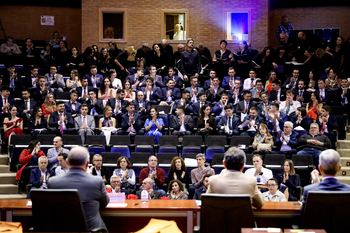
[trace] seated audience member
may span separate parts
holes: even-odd
[[[246,159],[245,152],[235,147],[231,147],[225,154],[223,162],[225,169],[218,175],[211,176],[209,179],[209,187],[206,193],[232,194],[249,194],[251,198],[252,204],[255,208],[261,209],[263,205],[263,201],[262,196],[258,189],[257,184],[257,179],[254,177],[250,177],[246,175],[242,174],[244,167]],[[272,178],[272,172],[271,175]]]
[[[236,75],[235,69],[233,67],[229,67],[228,70],[228,75],[230,76],[225,76],[221,85],[221,87],[225,89],[226,90],[231,90],[235,87],[234,86],[236,80],[240,80],[241,83],[241,78],[237,76]]]
[[[105,78],[109,78],[112,86],[115,90],[120,89],[124,88],[123,87],[121,80],[118,78],[117,77],[117,73],[115,69],[110,69],[107,73],[105,77]]]
[[[219,130],[219,135],[239,135],[238,126],[240,122],[239,118],[233,115],[233,107],[230,105],[226,105],[224,109],[225,109],[225,116],[221,117],[221,118],[217,126]]]
[[[296,189],[299,184],[299,177],[296,175],[293,161],[287,158],[284,162],[283,169],[283,173],[277,175],[278,184],[279,186],[279,190],[284,193],[285,189],[288,188],[289,197],[288,198],[289,201],[298,201],[300,197],[297,197],[295,193]]]
[[[11,91],[20,90],[21,90],[23,85],[21,75],[17,73],[16,69],[14,64],[10,63],[6,65],[7,73],[6,71],[3,75],[3,85],[9,86]]]
[[[244,99],[243,94],[244,96],[244,92],[242,87],[241,89],[241,81],[242,80],[238,79],[234,81],[234,86],[228,93],[229,99],[232,104],[236,107],[238,103]]]
[[[286,89],[295,90],[297,86],[299,75],[299,71],[298,69],[294,69],[292,73],[292,76],[287,78],[287,79],[282,86],[283,89]]]
[[[269,96],[271,95],[271,91],[273,90],[272,86],[272,82],[277,79],[278,81],[277,76],[277,75],[275,71],[270,71],[268,77],[269,75],[269,79],[266,81],[265,85],[265,89],[266,89]]]
[[[258,131],[256,135],[252,144],[253,149],[258,153],[262,154],[269,153],[272,149],[272,147],[274,144],[273,138],[269,132],[267,127],[264,123],[260,123],[262,124],[259,124]]]
[[[157,103],[157,99],[161,98],[161,92],[159,88],[154,86],[154,81],[152,77],[147,77],[146,80],[146,86],[139,89],[140,90],[144,93],[145,97],[145,99],[151,103],[151,104],[155,104]]]
[[[93,157],[93,166],[90,168],[92,169],[92,173],[90,174],[97,176],[101,176],[105,184],[109,184],[108,181],[110,180],[110,176],[111,176],[109,171],[107,167],[102,166],[102,156],[98,154],[95,154]]]
[[[175,113],[176,113],[176,116],[172,118],[172,128],[174,128],[173,135],[181,136],[188,135],[192,135],[193,128],[194,126],[192,117],[189,115],[185,115],[185,110],[184,106],[180,106],[177,106]]]
[[[286,98],[285,91],[284,89],[281,89],[281,84],[280,80],[276,79],[273,81],[271,86],[273,90],[270,91],[269,100],[278,104],[282,103],[281,102],[281,101],[285,101]]]
[[[102,100],[103,104],[103,106],[106,106],[108,100],[112,98],[112,99],[116,98],[116,92],[113,87],[109,78],[104,78],[101,82],[100,89],[99,87],[98,94],[98,99]]]
[[[200,110],[200,115],[197,124],[198,130],[198,134],[203,136],[203,141],[205,141],[205,138],[209,135],[215,134],[216,130],[216,123],[215,118],[210,114],[211,112],[211,106],[206,104],[202,106]]]
[[[49,123],[50,130],[52,134],[61,135],[68,133],[69,134],[73,134],[74,132],[74,120],[71,114],[67,112],[65,112],[65,105],[63,101],[59,101],[56,103],[57,107],[57,111],[50,114]]]
[[[182,91],[181,98],[182,99],[179,99],[175,100],[172,108],[172,113],[174,114],[178,106],[184,106],[186,110],[190,110],[191,108],[190,96],[190,91],[189,91],[185,89]]]
[[[301,107],[301,105],[299,101],[294,101],[294,95],[292,90],[287,90],[286,93],[286,100],[281,102],[279,107],[279,111],[289,116],[289,118],[290,118],[295,115],[295,111],[296,111],[298,107]]]
[[[316,123],[311,123],[309,133],[302,135],[298,140],[298,155],[312,155],[314,158],[314,160],[316,168],[318,167],[319,156],[322,151],[326,149],[331,147],[331,142],[327,136],[319,132],[319,125]]]
[[[155,87],[157,87],[162,88],[164,85],[162,80],[162,76],[155,74],[157,73],[157,69],[154,65],[150,65],[152,66],[149,66],[148,71],[149,71],[149,75],[145,75],[145,79],[146,81],[147,82],[147,78],[149,77],[153,79],[153,81],[152,85],[155,84],[154,88]],[[147,84],[146,82],[146,86]],[[144,83],[143,84],[144,86]]]
[[[12,105],[8,107],[8,116],[3,120],[4,134],[3,139],[9,146],[11,143],[11,139],[12,135],[23,135],[23,119],[16,116],[17,112],[17,108],[13,105]],[[2,145],[4,148],[6,143]]]
[[[338,102],[340,102],[342,106],[344,106],[348,109],[347,112],[349,112],[350,93],[349,88],[349,83],[346,77],[342,77],[341,80],[341,87],[337,89],[336,94],[337,103]]]
[[[145,178],[141,183],[141,181],[139,182],[143,185],[141,187],[146,189],[146,191],[148,192],[149,198],[147,199],[161,199],[162,195],[163,194],[159,191],[161,190],[154,190],[153,188],[155,184],[155,181],[151,178]],[[136,192],[136,195],[138,199],[141,199],[141,192],[144,190],[140,190]],[[165,193],[163,190],[162,191]],[[164,194],[163,196],[165,196]]]
[[[85,103],[87,104],[89,109],[88,114],[92,116],[101,115],[103,114],[103,109],[104,109],[102,101],[96,98],[96,94],[95,90],[89,90],[88,99]]]
[[[38,104],[42,104],[46,98],[46,97],[49,93],[53,94],[54,93],[52,89],[49,88],[49,84],[46,84],[46,79],[44,76],[40,76],[36,85],[36,87],[31,89],[31,92],[34,100],[38,102]]]
[[[329,105],[333,97],[332,93],[333,92],[327,89],[326,90],[326,85],[324,80],[323,79],[319,79],[318,82],[318,90],[317,90],[313,93],[318,93],[319,99],[322,100],[318,102],[324,104],[326,105]]]
[[[261,155],[255,154],[252,159],[253,161],[254,168],[247,169],[245,172],[245,174],[252,177],[256,177],[258,186],[259,185],[263,185],[264,186],[266,185],[268,180],[272,178],[273,178],[273,174],[271,170],[269,169],[267,169],[262,166],[263,162]],[[262,192],[263,190],[265,188],[262,188]]]
[[[43,112],[41,107],[35,107],[32,114],[30,120],[29,118],[29,122],[28,127],[32,135],[32,139],[35,139],[38,133],[39,134],[45,134],[47,133],[48,125],[46,120],[43,115]]]
[[[140,85],[142,86],[145,80],[144,79],[144,72],[143,68],[139,67],[138,67],[133,75],[129,75],[126,80],[128,80],[130,81],[132,90],[136,91]]]
[[[93,88],[90,86],[88,86],[88,81],[87,77],[83,76],[81,79],[81,86],[76,88],[77,93],[78,97],[78,102],[83,103],[84,103],[89,100],[89,93]]]
[[[307,202],[308,194],[309,191],[350,191],[350,186],[347,184],[340,183],[338,179],[336,178],[337,174],[341,169],[341,165],[340,156],[338,152],[332,149],[329,149],[322,152],[319,157],[319,163],[318,170],[312,170],[311,176],[313,183],[304,187],[303,197],[303,201],[301,209],[301,213],[303,213],[304,208]],[[320,172],[323,178],[321,183],[319,175]]]
[[[252,106],[249,111],[249,115],[247,116],[243,119],[243,123],[239,126],[238,126],[241,130],[245,131],[240,134],[243,136],[247,136],[254,137],[260,124],[263,123],[265,124],[266,123],[263,117],[259,116],[258,114],[258,110],[256,106]]]
[[[167,198],[168,196],[169,200],[184,200],[188,199],[188,195],[186,193],[184,189],[184,186],[180,180],[176,179],[175,179],[171,181],[170,182],[168,186],[168,193]]]
[[[279,106],[277,103],[273,103],[270,105],[269,112],[269,116],[267,120],[267,124],[269,131],[273,136],[277,136],[277,132],[283,129],[281,128],[288,119],[288,116],[285,114],[279,112]]]
[[[15,100],[11,97],[10,96],[10,92],[11,90],[9,86],[3,85],[1,88],[1,93],[0,110],[0,118],[3,119],[9,112],[8,108],[12,105],[15,105]]]
[[[25,76],[24,80],[22,82],[24,87],[30,89],[36,88],[39,80],[38,71],[38,66],[34,66],[36,65],[30,67],[31,71],[31,73],[30,74]]]
[[[24,121],[24,126],[27,127],[28,125],[28,120],[33,112],[33,109],[37,106],[37,102],[36,101],[31,99],[30,96],[30,92],[27,90],[22,90],[22,100],[17,100],[16,103],[18,114]]]
[[[70,78],[66,80],[66,86],[68,90],[73,90],[77,88],[77,87],[81,87],[81,83],[79,73],[77,69],[74,69],[70,71]]]
[[[135,92],[131,89],[131,82],[129,80],[125,80],[123,83],[124,95],[125,97],[123,98],[129,102],[133,101],[134,99],[135,101],[136,96]]]
[[[249,78],[245,79],[243,84],[243,88],[245,91],[249,91],[255,87],[256,83],[257,79],[258,81],[257,75],[255,71],[256,70],[250,70],[249,73]]]
[[[336,146],[336,134],[333,130],[337,130],[338,126],[337,120],[336,118],[329,115],[331,111],[331,107],[329,106],[323,106],[321,112],[320,116],[317,118],[316,123],[320,124],[319,125],[320,130],[321,134],[325,134],[330,140],[332,143],[332,148],[335,148]]]
[[[50,94],[47,94],[43,104],[42,105],[43,114],[46,120],[47,120],[51,113],[57,111],[57,105],[55,101],[54,96],[51,92]]]
[[[116,98],[112,98],[108,99],[106,106],[110,106],[112,110],[113,116],[116,117],[119,126],[121,123],[121,117],[125,112],[126,114],[126,106],[128,102],[127,100],[124,100],[124,90],[122,89],[118,89]]]
[[[57,158],[59,163],[59,165],[55,170],[55,175],[58,176],[65,174],[69,171],[69,167],[67,159],[68,158],[68,154],[64,153],[59,153]]]
[[[190,183],[191,185],[191,180],[184,161],[181,157],[177,157],[177,156],[172,159],[170,168],[168,174],[167,178],[167,182],[169,185],[171,181],[175,179],[179,180],[184,186],[185,184],[185,191],[188,195],[188,190]],[[170,187],[172,186],[167,186]]]
[[[283,130],[279,131],[276,137],[275,143],[274,143],[277,148],[277,151],[272,151],[270,152],[276,154],[280,154],[282,153],[290,156],[294,154],[296,154],[297,150],[296,149],[298,145],[298,140],[299,134],[293,130],[293,123],[290,121],[286,121],[283,126]]]
[[[121,188],[125,189],[129,192],[127,193],[133,193],[135,189],[136,177],[136,175],[134,171],[131,167],[131,164],[128,158],[124,156],[120,156],[122,157],[119,157],[117,163],[117,167],[113,172],[113,176],[116,176],[120,178],[121,184],[119,184]]]
[[[71,114],[74,119],[80,112],[81,104],[82,103],[77,102],[78,96],[78,92],[76,90],[72,90],[70,95],[70,99],[69,101],[65,103],[65,110],[66,112]]]
[[[179,88],[180,90],[183,87],[182,80],[181,78],[175,75],[175,73],[174,68],[169,68],[168,71],[168,76],[165,76],[164,79],[164,83],[167,83],[169,79],[170,80],[173,80],[175,83],[175,87]]]
[[[191,191],[195,192],[194,188],[196,189],[200,189],[204,187],[203,178],[206,175],[215,175],[215,171],[209,166],[206,167],[205,164],[205,155],[201,153],[200,153],[196,155],[196,157],[198,168],[192,169],[191,172],[191,176],[192,186],[189,187],[190,194],[191,196]]]
[[[220,83],[220,81],[218,77],[214,77],[211,82],[210,86],[206,91],[208,101],[212,102],[216,102],[220,100],[223,93],[225,93],[225,89],[224,89],[219,85]]]
[[[55,90],[53,91],[63,92],[63,89],[65,86],[64,80],[62,75],[57,73],[58,72],[57,67],[56,65],[51,65],[50,68],[50,73],[45,74],[46,82],[51,87],[49,88]]]
[[[143,181],[147,178],[151,180],[152,182],[151,184],[148,179],[146,182],[151,185],[150,186],[147,190],[151,189],[156,190],[161,193],[161,196],[165,196],[166,194],[164,190],[162,188],[165,181],[165,172],[162,168],[157,167],[158,161],[156,156],[150,156],[148,160],[148,167],[144,168],[140,171],[139,179],[139,183],[143,185]]]
[[[317,117],[321,114],[321,109],[322,111],[323,104],[321,101],[321,99],[317,92],[313,92],[312,94],[311,92],[310,102],[306,104],[307,117],[308,116],[314,121],[312,122],[316,121]]]
[[[244,100],[241,101],[237,103],[236,107],[236,111],[235,111],[238,116],[242,118],[241,119],[245,117],[249,112],[249,110],[253,105],[252,101],[251,100],[251,93],[248,91],[244,91],[244,96],[243,94]]]
[[[190,79],[190,82],[191,86],[186,88],[186,90],[190,91],[190,100],[193,104],[194,103],[198,102],[198,96],[199,92],[203,91],[203,88],[198,86],[198,78],[196,76],[192,76]]]
[[[220,101],[216,102],[213,107],[213,110],[212,110],[216,117],[220,116],[224,116],[225,114],[225,108],[227,105],[231,105],[234,110],[232,103],[229,103],[229,98],[227,94],[225,93],[224,92],[221,96]]]
[[[309,102],[310,98],[310,92],[306,91],[306,89],[305,80],[301,79],[299,79],[297,88],[295,88],[294,93],[294,95],[297,102],[298,100],[301,104]]]
[[[201,196],[202,194],[207,192],[209,185],[209,177],[212,175],[208,174],[206,174],[202,176],[202,181],[201,179],[203,186],[202,188],[199,188],[195,190],[195,195],[194,193],[193,199],[197,200],[201,200]]]
[[[13,37],[10,36],[6,38],[6,43],[3,43],[0,48],[0,51],[3,59],[6,60],[10,60],[14,62],[18,61],[22,52],[16,43],[14,43],[14,41]]]
[[[252,98],[252,101],[256,102],[260,102],[260,93],[264,92],[267,93],[267,90],[262,87],[264,87],[263,85],[263,81],[260,79],[259,78],[256,82],[255,87],[256,85],[256,87],[250,90]]]
[[[176,100],[181,98],[181,92],[179,88],[175,87],[175,81],[171,79],[169,79],[166,83],[166,87],[163,87],[161,90],[161,99],[167,102],[172,102]]]
[[[213,80],[215,76],[216,78],[216,71],[213,69],[212,68],[209,72],[209,79],[204,82],[204,87],[203,87],[206,92],[209,88],[210,88],[212,84],[212,80]]]
[[[55,168],[59,165],[58,158],[58,154],[63,153],[69,154],[69,150],[62,147],[63,143],[62,138],[60,137],[55,137],[53,140],[53,142],[54,148],[50,148],[47,153],[48,164],[48,168],[50,169],[54,169]]]
[[[122,188],[121,187],[121,182],[119,177],[115,175],[112,175],[110,179],[110,185],[106,185],[106,189],[110,188],[113,194],[114,193],[125,193],[125,195],[128,195],[129,194],[128,191]]]
[[[17,172],[16,176],[16,180],[22,180],[22,174],[24,174],[26,169],[32,169],[27,167],[28,166],[34,166],[38,164],[38,158],[40,158],[42,156],[46,156],[44,152],[40,149],[41,144],[38,140],[34,140],[30,142],[27,148],[22,151],[19,158],[19,162],[23,165],[22,166]]]
[[[261,92],[260,94],[260,98],[261,102],[257,105],[258,110],[258,114],[266,120],[264,121],[267,121],[269,116],[269,111],[270,105],[272,102],[268,100],[268,94],[265,92]]]
[[[145,121],[149,114],[150,107],[150,103],[148,101],[144,100],[144,93],[142,91],[138,91],[137,94],[137,99],[132,102],[135,104],[135,111],[139,114],[141,115],[141,120],[144,121]]]
[[[103,117],[99,119],[99,131],[101,132],[100,135],[105,135],[109,136],[110,134],[114,134],[118,131],[116,129],[117,127],[117,122],[115,118],[113,116],[112,118],[113,111],[112,113],[112,108],[108,106],[106,106],[103,111]]]
[[[88,86],[90,86],[96,89],[97,88],[99,87],[103,79],[103,77],[102,75],[97,73],[97,66],[95,65],[91,65],[90,68],[90,74],[86,74],[85,77],[87,77],[88,81]]]
[[[131,136],[138,135],[143,135],[144,133],[144,131],[140,128],[142,128],[141,121],[141,115],[137,113],[135,113],[135,105],[133,102],[129,102],[126,106],[127,113],[125,113],[122,117],[121,130],[118,131],[118,135],[127,135]]]
[[[32,184],[32,186],[31,190],[36,189],[47,189],[47,185],[49,178],[55,176],[55,171],[48,168],[48,160],[46,156],[42,156],[38,158],[38,163],[39,167],[34,169],[32,169],[30,177],[30,184]],[[28,192],[27,198],[30,199],[30,192]]]
[[[198,117],[200,114],[200,108],[204,105],[208,105],[211,103],[207,101],[207,97],[205,92],[203,91],[202,91],[198,93],[199,102],[198,100],[197,102],[192,104],[190,107],[190,112],[192,112],[194,116]]]
[[[81,114],[80,114],[74,119],[75,127],[78,131],[77,131],[81,138],[82,144],[82,146],[85,142],[86,135],[94,135],[95,123],[94,117],[86,114],[89,112],[88,105],[84,103],[81,107],[80,110]]]
[[[160,118],[157,110],[156,107],[151,107],[150,111],[149,118],[146,119],[144,127],[145,131],[145,135],[149,135],[154,136],[155,142],[157,145],[160,136],[163,135],[162,132],[161,132],[164,126],[164,123],[162,118]]]
[[[296,112],[295,116],[292,120],[294,127],[295,131],[299,133],[299,137],[300,136],[303,134],[308,132],[310,128],[310,124],[312,123],[312,119],[308,116],[306,114],[306,108],[304,107],[299,107]]]
[[[282,192],[278,190],[278,184],[276,178],[270,178],[267,183],[268,189],[269,190],[263,193],[262,192],[263,199],[264,201],[279,202],[287,202],[287,200],[285,196]]]

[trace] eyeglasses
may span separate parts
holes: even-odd
[[[271,187],[273,187],[277,185],[275,184],[269,184],[266,186]]]
[[[93,160],[97,162],[102,162],[102,160]]]
[[[149,160],[149,162],[157,162],[157,160]]]
[[[111,183],[122,183],[119,181],[111,181]]]

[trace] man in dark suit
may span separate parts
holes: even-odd
[[[154,65],[150,65],[152,66],[149,66],[148,71],[149,71],[149,75],[145,75],[145,77],[144,77],[147,82],[147,78],[149,78],[149,77],[153,79],[153,84],[155,84],[154,87],[157,87],[162,88],[164,85],[162,78],[162,76],[160,75],[155,74],[157,73],[157,69]],[[142,85],[143,86],[147,84],[148,83],[143,82]]]
[[[38,82],[36,88],[32,88],[31,91],[31,93],[35,101],[37,101],[38,105],[41,105],[44,101],[47,95],[47,94],[52,93],[52,94],[54,93],[53,89],[52,89],[49,87],[50,85],[46,83],[46,79],[44,76],[40,76],[42,77],[39,77]]]
[[[121,117],[127,110],[126,111],[126,106],[128,102],[127,100],[124,100],[124,90],[122,89],[118,89],[116,98],[112,98],[108,99],[106,106],[110,106],[112,108],[113,114],[116,117],[118,125],[121,125]]]
[[[102,159],[103,159],[101,155],[97,154],[96,153],[93,157],[93,165],[95,165],[91,167],[92,171],[92,175],[97,176],[101,176],[105,184],[109,184],[111,175],[110,174],[110,173],[107,167],[102,166]]]
[[[192,135],[193,128],[194,126],[192,117],[188,115],[185,115],[185,110],[184,106],[180,106],[182,105],[178,106],[177,107],[175,112],[176,114],[176,116],[172,118],[172,128],[174,128],[173,136],[174,135],[181,136],[188,135]]]
[[[103,180],[101,177],[93,176],[85,171],[88,169],[89,159],[89,153],[86,148],[82,147],[74,147],[70,152],[68,156],[69,172],[61,176],[50,179],[48,184],[48,188],[53,189],[78,189],[80,198],[83,206],[85,215],[87,220],[88,228],[88,232],[95,228],[102,228],[108,231],[100,215],[99,210],[105,208],[109,202],[109,198],[107,194]],[[92,173],[91,169],[89,169],[89,173]]]
[[[303,203],[301,209],[302,214],[307,202],[308,194],[309,191],[350,191],[350,186],[346,184],[341,183],[336,179],[337,173],[341,170],[340,157],[339,153],[333,149],[329,149],[323,151],[319,156],[319,165],[318,167],[319,171],[315,169],[311,174],[311,177],[313,181],[313,184],[304,187],[303,198]],[[319,176],[320,172],[323,178],[321,183]]]
[[[131,84],[132,89],[135,90],[137,89],[140,84],[142,87],[144,80],[145,82],[144,77],[144,72],[143,68],[139,67],[138,67],[136,71],[137,72],[132,75],[129,75],[127,78],[127,80],[129,80]]]
[[[30,189],[46,189],[48,188],[47,183],[50,177],[56,176],[55,175],[55,171],[50,169],[47,169],[48,164],[48,160],[46,156],[40,156],[38,160],[38,168],[32,169],[30,177],[30,184],[32,184],[32,188]],[[30,198],[30,191],[27,196],[27,198]]]
[[[22,80],[23,86],[26,88],[30,89],[35,88],[37,87],[37,83],[39,79],[38,72],[38,67],[36,66],[32,66],[31,69],[31,74],[25,76],[24,80]]]
[[[209,177],[212,175],[208,174],[206,174],[202,177],[202,181],[203,187],[196,189],[195,192],[193,199],[197,200],[201,200],[201,195],[207,191],[209,184]]]
[[[270,106],[269,112],[268,114],[269,116],[267,120],[267,126],[269,130],[270,134],[274,135],[272,136],[277,136],[277,132],[281,130],[282,130],[283,127],[285,122],[288,120],[288,115],[279,112],[279,105],[276,103],[272,103]]]
[[[37,106],[37,102],[31,99],[30,98],[30,92],[27,90],[23,90],[22,93],[22,100],[16,101],[17,109],[18,113],[17,114],[23,119],[24,127],[28,127],[28,120],[33,112],[33,109]]]
[[[286,99],[285,90],[281,89],[281,82],[279,80],[275,79],[276,80],[272,81],[272,86],[273,90],[271,90],[269,100],[274,102],[278,104],[279,104]]]
[[[298,82],[298,84],[294,91],[294,94],[295,100],[299,101],[301,104],[306,103],[308,103],[310,100],[311,96],[310,92],[306,91],[306,87],[305,82],[303,79],[299,79]]]
[[[287,120],[284,124],[283,130],[279,131],[276,137],[275,143],[273,144],[277,147],[277,151],[271,151],[271,153],[280,154],[285,154],[290,156],[297,153],[298,139],[299,135],[297,132],[293,131],[293,123]]]
[[[243,89],[241,85],[241,81],[242,80],[238,79],[234,81],[234,87],[228,92],[229,100],[235,107],[240,101],[242,101],[244,99],[243,94],[244,96],[244,92]]]
[[[57,103],[56,101],[57,111],[51,113],[50,115],[49,122],[49,126],[52,134],[57,134],[55,135],[60,136],[64,133],[73,134],[74,132],[74,122],[73,118],[71,114],[65,112],[65,105],[63,101],[58,101]]]
[[[250,91],[246,91],[248,90],[244,91],[244,96],[243,94],[244,100],[239,102],[236,107],[235,112],[240,118],[242,113],[245,114],[249,113],[249,109],[253,106],[253,104],[251,100],[251,95]]]
[[[146,86],[144,87],[140,87],[139,90],[140,90],[144,93],[145,97],[145,99],[151,103],[151,104],[155,104],[157,103],[157,99],[160,99],[161,97],[161,90],[157,87],[154,86],[154,81],[152,77],[147,77],[146,80]]]
[[[149,178],[145,178],[142,183],[142,186],[144,189],[145,187],[147,191],[149,196],[149,199],[161,199],[162,193],[158,191],[153,189],[153,186],[155,181],[153,179]],[[136,192],[136,195],[138,199],[141,199],[141,194],[142,190],[140,190]]]
[[[222,94],[226,92],[225,91],[221,86],[220,88],[220,81],[218,77],[214,77],[212,80],[210,88],[206,91],[208,101],[212,102],[216,102],[220,100]]]
[[[126,106],[127,114],[126,112],[123,116],[122,114],[121,130],[119,130],[117,134],[120,135],[130,135],[128,136],[143,135],[144,131],[140,129],[142,128],[141,121],[141,115],[137,113],[135,113],[135,105],[133,102],[129,102]]]
[[[298,69],[294,69],[292,73],[292,77],[290,77],[286,80],[282,86],[283,89],[292,89],[292,90],[296,89],[298,81],[299,75],[299,71]]]
[[[255,84],[255,88],[251,89],[250,91],[252,95],[252,101],[256,103],[256,102],[260,102],[260,93],[263,92],[264,92],[268,94],[268,91],[267,90],[263,88],[263,81],[260,79],[258,79]]]
[[[234,84],[236,80],[241,80],[241,78],[237,76],[236,75],[235,77],[236,73],[233,67],[230,67],[228,70],[228,75],[230,76],[225,76],[223,79],[223,81],[221,85],[225,90],[232,90],[234,88]]]
[[[211,103],[208,101],[207,100],[206,92],[204,91],[202,91],[198,93],[198,95],[199,101],[195,103],[194,103],[190,106],[190,110],[189,111],[193,113],[194,116],[198,117],[200,112],[200,109],[203,105],[208,104],[210,105]]]
[[[87,101],[88,101],[89,97],[89,91],[94,89],[92,88],[94,87],[88,86],[88,78],[85,76],[84,75],[81,79],[81,87],[77,87],[76,89],[78,97],[78,102],[83,103]]]
[[[347,112],[350,113],[349,109],[350,107],[349,102],[350,104],[350,98],[349,83],[346,77],[342,77],[341,82],[341,87],[337,89],[336,94],[336,99],[338,103],[341,103],[341,105],[346,107],[347,108]]]
[[[6,64],[7,72],[4,73],[3,78],[3,83],[1,84],[9,86],[11,89],[12,90],[21,90],[23,84],[22,83],[21,75],[17,73],[16,69],[14,64],[11,63],[7,65]]]
[[[233,107],[230,105],[226,105],[225,108],[225,113],[226,115],[222,117],[221,118],[217,126],[219,129],[219,135],[239,135],[238,126],[240,122],[239,118],[235,116],[233,116]]]
[[[269,115],[268,116],[269,108],[269,107],[272,102],[268,100],[268,96],[266,92],[261,92],[260,95],[261,102],[257,105],[258,110],[258,114],[263,117],[264,117],[265,120],[267,120]]]
[[[216,77],[216,71],[213,69],[212,68],[209,72],[209,79],[204,82],[204,86],[203,87],[205,91],[209,89],[211,87],[212,83],[211,83],[214,77]]]
[[[5,85],[3,87],[2,85],[1,92],[0,109],[0,115],[1,123],[6,114],[7,112],[8,114],[8,109],[11,105],[15,105],[15,100],[11,97],[10,96],[9,98],[11,89],[9,86]]]
[[[65,110],[66,112],[71,114],[74,119],[80,112],[81,104],[82,103],[77,102],[78,96],[78,92],[76,90],[72,90],[70,95],[70,99],[69,101],[65,103]]]
[[[175,81],[171,79],[168,79],[167,84],[166,82],[166,87],[163,87],[161,90],[161,100],[165,100],[167,102],[173,102],[173,101],[181,98],[181,92],[179,88],[175,87]]]
[[[325,105],[329,105],[331,101],[333,96],[331,91],[325,88],[326,86],[325,81],[323,79],[319,79],[318,82],[318,90],[315,91],[318,93],[319,93],[319,95],[323,104]]]
[[[136,100],[133,100],[133,102],[135,105],[135,111],[139,114],[141,115],[141,120],[145,121],[148,116],[150,108],[150,103],[148,101],[144,100],[144,93],[142,91],[138,91],[137,94]]]
[[[224,116],[225,114],[225,106],[230,105],[233,107],[233,106],[229,101],[228,95],[225,93],[224,92],[221,96],[221,97],[220,101],[215,103],[212,109],[212,111],[215,115],[216,117],[220,116]],[[234,111],[234,108],[233,109]]]
[[[264,118],[258,115],[258,110],[256,106],[252,106],[249,110],[249,115],[247,116],[243,119],[243,123],[238,127],[243,131],[241,134],[243,136],[247,136],[254,137],[258,130],[260,124],[262,123],[266,123]]]
[[[96,91],[92,89],[91,89],[88,94],[88,98],[90,98],[85,102],[88,106],[89,110],[88,115],[94,116],[99,114],[102,115],[103,113],[103,104],[102,100],[97,99],[96,96]]]
[[[322,107],[322,108],[320,116],[316,119],[316,123],[320,124],[319,125],[320,130],[321,134],[325,134],[330,140],[332,143],[332,148],[335,148],[336,146],[336,133],[334,132],[338,127],[337,119],[329,115],[331,111],[331,107],[326,105]]]
[[[90,74],[86,74],[85,77],[87,77],[88,81],[88,86],[90,86],[94,88],[98,88],[100,85],[103,79],[103,76],[99,74],[97,74],[97,66],[95,65],[91,65],[90,68]]]
[[[169,68],[168,72],[168,76],[165,76],[164,81],[165,85],[167,83],[169,79],[170,79],[174,80],[175,84],[175,88],[176,87],[180,89],[183,87],[182,80],[180,77],[175,75],[175,73],[174,68]]]
[[[182,91],[182,95],[181,99],[175,100],[174,105],[173,103],[172,113],[174,114],[175,112],[177,107],[181,105],[185,107],[186,112],[190,111],[191,109],[192,102],[190,102],[190,91],[189,91],[185,89]]]

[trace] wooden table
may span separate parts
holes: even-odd
[[[200,207],[197,206],[194,200],[150,200],[147,204],[143,204],[140,200],[126,200],[127,207],[108,207],[101,211],[101,215],[106,225],[110,232],[124,232],[137,231],[146,225],[151,218],[157,218],[176,221],[180,229],[184,232],[193,232],[193,225],[200,225]],[[263,208],[259,210],[255,209],[253,211],[256,222],[258,227],[268,227],[291,228],[291,224],[299,224],[301,219],[300,210],[301,205],[297,205],[298,202],[265,202]],[[3,209],[6,218],[2,220],[11,221],[13,217],[28,217],[32,216],[31,207],[27,207],[27,198],[18,200],[0,201],[0,205]],[[23,218],[23,228],[26,232],[28,226],[27,218]]]

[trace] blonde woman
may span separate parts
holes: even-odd
[[[258,134],[254,137],[254,141],[252,145],[254,150],[265,152],[268,150],[269,151],[271,151],[274,144],[273,138],[271,134],[269,132],[268,128],[265,124],[261,123],[259,126],[258,130]]]
[[[48,117],[52,112],[57,111],[57,109],[53,94],[48,93],[46,97],[43,104],[42,105],[43,114],[46,120],[48,119]]]

